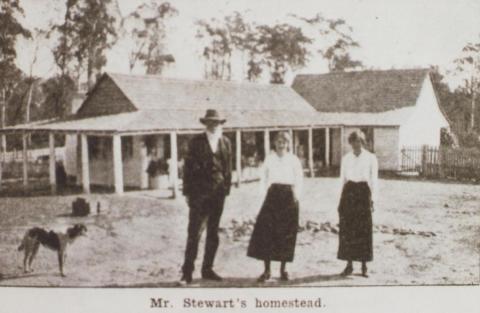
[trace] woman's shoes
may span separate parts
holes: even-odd
[[[270,279],[271,277],[271,276],[270,272],[264,272],[257,280],[258,283],[263,283]],[[281,272],[280,277],[280,281],[286,282],[284,281],[289,281],[289,276],[288,272],[284,271],[286,272]]]
[[[257,280],[258,283],[263,283],[271,278],[271,276],[270,272],[264,272]]]
[[[343,272],[342,271],[341,276],[348,276],[352,274],[353,272],[353,266],[351,265],[347,265]]]
[[[367,266],[364,264],[362,266],[362,276],[367,278],[369,277],[367,272],[368,272]]]

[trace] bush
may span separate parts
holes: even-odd
[[[151,160],[147,169],[147,172],[150,177],[154,177],[160,175],[167,175],[168,173],[168,169],[169,167],[167,161],[163,159],[159,159],[159,160]]]
[[[468,148],[473,148],[480,149],[480,136],[478,133],[474,132],[470,132],[459,136],[460,145],[463,147]]]

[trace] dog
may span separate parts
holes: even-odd
[[[40,245],[57,252],[58,258],[60,275],[65,278],[64,270],[64,266],[66,258],[66,252],[67,246],[73,243],[78,237],[86,235],[87,229],[85,225],[81,224],[75,224],[74,226],[67,229],[66,233],[59,233],[52,231],[47,231],[43,228],[35,227],[30,229],[26,232],[22,241],[17,251],[24,251],[23,269],[25,274],[26,273],[32,272],[32,263],[38,251]]]

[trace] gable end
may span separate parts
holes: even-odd
[[[76,115],[81,118],[129,112],[135,111],[137,110],[130,100],[126,96],[123,92],[108,74],[104,74],[99,80],[93,89],[89,93],[87,97],[79,109]]]

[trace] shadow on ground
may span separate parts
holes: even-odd
[[[328,281],[337,281],[341,280],[348,281],[351,279],[336,273],[332,275],[317,275],[295,278],[288,281],[282,281],[274,279],[268,281],[264,283],[258,283],[255,278],[224,277],[223,281],[219,282],[213,281],[208,281],[200,279],[194,279],[192,284],[186,285],[183,283],[178,281],[174,281],[154,283],[143,283],[127,285],[107,285],[102,287],[111,288],[154,288],[177,287],[206,288],[235,288],[258,287],[276,287],[293,286],[298,285],[320,283]]]

